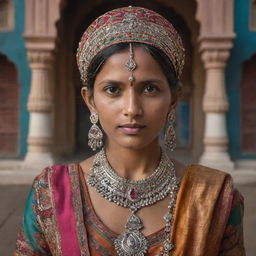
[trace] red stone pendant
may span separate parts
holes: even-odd
[[[135,188],[133,188],[129,190],[129,195],[130,199],[134,201],[135,200],[138,198],[138,194]]]

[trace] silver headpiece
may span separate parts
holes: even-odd
[[[112,45],[125,42],[136,42],[154,46],[164,52],[170,60],[177,78],[180,78],[184,64],[185,52],[181,39],[179,35],[170,22],[156,12],[140,7],[132,7],[128,7],[117,9],[110,11],[97,18],[85,31],[80,41],[77,53],[77,61],[82,80],[85,84],[87,80],[87,70],[92,60],[99,52]]]

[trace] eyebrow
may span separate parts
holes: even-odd
[[[121,81],[108,79],[106,80],[101,81],[98,85],[104,84],[105,83],[113,85],[122,85],[126,84]],[[160,79],[147,79],[145,80],[139,81],[138,85],[139,84],[145,84],[156,83],[160,83],[160,84],[164,83],[164,81]],[[135,79],[135,85],[136,83],[136,77]]]
[[[146,79],[148,80],[143,80],[139,82],[139,84],[143,84],[158,83],[162,84],[165,82],[163,80],[159,79]]]
[[[105,83],[113,85],[117,85],[124,84],[123,82],[117,80],[113,80],[107,79],[108,80],[104,80],[97,84],[100,85]]]

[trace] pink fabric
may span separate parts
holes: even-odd
[[[61,238],[61,250],[63,256],[76,256],[80,255],[80,249],[78,240],[77,235],[76,226],[75,213],[72,199],[73,195],[71,187],[70,179],[69,177],[68,166],[54,166],[55,171],[53,172],[52,181],[52,185],[55,204],[56,210],[56,217],[58,222],[59,230]]]

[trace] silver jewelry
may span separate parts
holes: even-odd
[[[132,83],[135,79],[133,73],[134,70],[136,69],[137,65],[133,58],[134,56],[132,47],[132,43],[130,41],[129,46],[129,59],[127,63],[125,65],[126,69],[130,72],[131,72],[129,77],[128,80]]]
[[[174,28],[165,18],[151,10],[145,8],[132,6],[134,7],[126,7],[109,11],[96,19],[87,29],[84,33],[80,41],[77,51],[77,59],[82,81],[87,82],[88,78],[88,68],[90,65],[93,58],[104,49],[111,45],[126,42],[136,42],[143,43],[147,45],[152,45],[164,52],[170,60],[173,66],[177,78],[180,78],[184,64],[185,56],[185,51],[180,36]],[[109,17],[115,17],[114,19],[110,19]]]
[[[101,130],[96,124],[98,121],[98,114],[96,113],[91,113],[90,118],[90,122],[91,120],[92,125],[89,131],[88,136],[88,144],[94,152],[97,148],[98,148],[102,147],[103,143],[102,141],[103,137],[103,134]]]
[[[176,145],[176,140],[174,124],[175,120],[175,111],[173,108],[168,114],[167,121],[167,125],[164,138],[164,141],[166,148],[171,150],[172,152],[175,149]]]
[[[146,253],[148,248],[148,244],[147,240],[144,236],[139,230],[143,228],[143,225],[141,219],[133,213],[132,214],[128,219],[125,228],[129,230],[124,232],[114,241],[114,244],[117,254],[121,256],[135,255],[142,256]]]
[[[172,228],[174,213],[176,204],[176,200],[177,192],[179,188],[179,184],[177,181],[176,184],[173,185],[172,190],[170,193],[170,200],[168,206],[168,211],[163,217],[166,222],[165,231],[165,240],[163,244],[163,246],[160,250],[160,255],[162,256],[166,256],[170,255],[171,250],[175,249],[174,248],[174,246],[170,239],[171,232]]]
[[[128,230],[124,232],[113,242],[118,255],[123,256],[128,256],[135,255],[142,256],[147,252],[148,246],[147,238],[139,231],[143,228],[142,220],[135,213],[141,208],[155,203],[160,200],[164,199],[169,194],[174,196],[174,200],[171,200],[168,207],[171,212],[175,203],[175,197],[178,187],[173,164],[170,161],[166,155],[162,153],[160,162],[156,170],[148,177],[144,179],[136,181],[126,179],[117,175],[117,173],[112,169],[107,160],[104,149],[102,149],[96,156],[88,177],[87,182],[91,186],[106,199],[119,205],[130,209],[131,215],[128,219],[125,228]],[[166,230],[171,228],[169,221]],[[170,238],[168,237],[165,242],[167,244]]]

